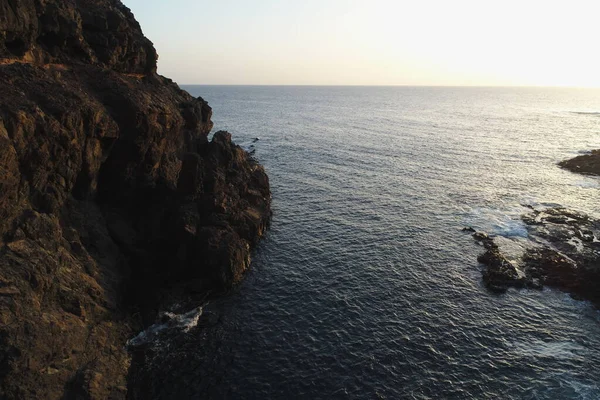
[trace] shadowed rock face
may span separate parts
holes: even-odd
[[[270,217],[269,181],[262,167],[231,141],[231,134],[219,131],[210,142],[206,137],[212,128],[211,109],[203,99],[196,99],[156,72],[157,54],[128,9],[116,0],[0,0],[0,199],[0,398],[125,398],[130,359],[123,346],[127,338],[153,318],[154,311],[170,288],[185,292],[227,288],[239,281],[249,264],[250,250],[264,232]]]
[[[157,54],[151,42],[143,36],[141,29],[130,10],[117,0],[68,0],[56,1],[34,0],[3,0],[0,4],[0,57],[7,59],[33,61],[40,63],[83,63],[110,68],[118,72],[144,74],[156,71]]]

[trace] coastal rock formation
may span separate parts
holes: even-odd
[[[588,154],[584,154],[571,159],[560,162],[559,166],[573,172],[591,175],[600,175],[600,150],[593,150]]]
[[[584,214],[561,207],[539,210],[533,209],[521,218],[527,226],[531,245],[523,248],[522,253],[518,258],[509,260],[495,240],[484,233],[478,232],[473,234],[474,239],[485,247],[485,252],[478,257],[478,261],[487,267],[483,271],[483,282],[491,291],[504,292],[510,287],[540,289],[546,286],[557,288],[569,293],[575,298],[590,301],[600,308],[600,222]],[[559,166],[573,172],[589,175],[600,175],[600,150],[594,150],[588,153],[560,162]]]
[[[144,37],[131,12],[118,0],[0,0],[0,209],[0,398],[13,399],[42,398],[125,398],[127,390],[127,371],[131,360],[124,348],[126,340],[154,318],[154,311],[171,290],[202,292],[227,289],[240,280],[249,263],[250,251],[267,228],[271,212],[269,182],[263,168],[231,140],[231,134],[218,131],[209,142],[212,110],[202,98],[193,98],[168,79],[156,74],[157,54],[151,42]]]
[[[482,243],[486,251],[477,258],[479,262],[487,266],[483,273],[483,280],[485,285],[491,290],[497,292],[502,292],[506,291],[508,287],[515,287],[519,288],[528,286],[531,281],[520,269],[518,264],[514,260],[510,260],[501,252],[499,247],[494,240],[485,234],[479,233],[475,233],[473,237]]]
[[[522,220],[527,224],[531,245],[522,247],[522,254],[517,259],[509,260],[494,239],[476,232],[473,238],[483,244],[486,250],[477,260],[487,267],[482,274],[485,285],[492,290],[501,292],[510,287],[540,289],[544,286],[554,287],[568,292],[575,298],[589,300],[600,306],[600,232],[600,221],[593,219],[586,215],[563,208],[551,208],[542,210],[534,210],[522,216]]]

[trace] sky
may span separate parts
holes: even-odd
[[[182,84],[331,85],[530,86],[600,87],[600,53],[597,48],[600,37],[600,0],[477,0],[413,0],[305,0],[301,1],[267,0],[123,0],[136,16],[146,36],[152,40],[159,54],[159,72]]]

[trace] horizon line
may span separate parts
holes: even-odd
[[[270,87],[411,87],[416,88],[420,87],[425,88],[532,88],[565,89],[600,89],[600,86],[585,86],[551,85],[422,85],[400,84],[379,85],[379,84],[370,85],[354,84],[230,84],[208,83],[177,83],[179,86],[223,86]]]

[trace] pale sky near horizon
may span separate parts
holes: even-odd
[[[600,1],[586,0],[555,1],[521,0],[488,1],[458,0],[452,1],[430,0],[315,0],[293,1],[261,0],[122,0],[133,11],[144,32],[153,42],[159,54],[159,72],[182,84],[394,85],[559,86],[600,87],[600,52],[598,52]]]

